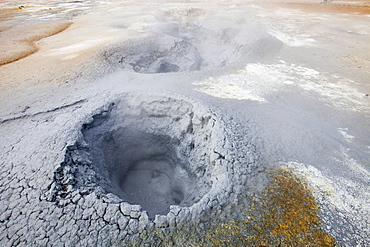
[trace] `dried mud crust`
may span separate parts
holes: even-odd
[[[170,96],[140,93],[123,95],[122,98],[109,105],[94,116],[91,121],[83,125],[80,138],[75,145],[67,147],[64,162],[54,171],[54,181],[49,187],[48,200],[63,208],[77,203],[81,200],[88,200],[98,208],[107,203],[116,210],[111,212],[115,218],[114,222],[124,221],[122,229],[130,232],[130,236],[153,226],[159,228],[176,227],[200,216],[217,206],[232,203],[237,193],[243,190],[249,174],[256,168],[258,161],[253,145],[244,141],[234,142],[233,137],[223,126],[223,121],[219,119],[211,112],[198,103],[175,95]]]

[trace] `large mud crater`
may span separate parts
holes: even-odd
[[[104,120],[96,120],[84,127],[83,134],[90,149],[91,157],[94,163],[93,168],[100,178],[101,184],[105,190],[114,194],[123,200],[133,204],[140,204],[148,213],[151,218],[157,214],[168,214],[171,205],[190,206],[197,202],[211,187],[211,172],[204,155],[210,152],[207,147],[197,143],[211,137],[210,116],[195,116],[192,105],[184,101],[163,97],[165,98],[147,100],[143,98],[129,99],[114,106]],[[205,154],[200,154],[198,149],[202,149]]]
[[[110,104],[95,114],[89,122],[82,126],[81,135],[76,144],[67,148],[65,160],[55,172],[52,188],[52,200],[63,206],[74,200],[76,194],[83,196],[93,193],[97,194],[97,199],[111,198],[107,202],[114,203],[127,202],[131,204],[139,204],[148,214],[150,219],[154,219],[156,215],[179,214],[172,206],[190,209],[198,213],[219,204],[226,203],[231,192],[239,190],[250,164],[238,165],[233,164],[239,155],[233,157],[229,154],[237,150],[238,143],[231,144],[221,120],[200,104],[176,95],[167,95],[140,93],[130,93]],[[241,150],[248,147],[242,145]],[[247,158],[253,161],[253,157]]]

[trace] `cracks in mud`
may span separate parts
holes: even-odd
[[[25,114],[13,117],[14,118],[8,118],[0,120],[0,124],[15,120],[24,119],[35,117],[39,115],[55,112],[56,112],[63,109],[75,106],[78,106],[82,104],[83,103],[87,102],[87,99],[82,99],[72,103],[64,105],[47,110],[38,112],[31,114]],[[22,113],[26,112],[26,110],[30,108],[28,105],[23,111],[22,109]]]

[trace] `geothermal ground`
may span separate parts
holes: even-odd
[[[370,246],[370,49],[370,3],[366,1],[274,1],[270,0],[152,1],[103,0],[99,1],[31,0],[26,2],[16,1],[0,1],[0,173],[0,246],[342,246]]]

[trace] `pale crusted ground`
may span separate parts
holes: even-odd
[[[131,236],[151,224],[139,206],[113,202],[94,193],[87,196],[56,177],[54,173],[75,176],[69,169],[60,169],[67,153],[75,151],[71,147],[81,135],[80,130],[83,124],[91,122],[92,115],[102,113],[111,102],[118,102],[124,93],[135,91],[178,97],[188,97],[213,110],[226,127],[228,139],[237,151],[246,146],[254,152],[242,152],[224,157],[223,162],[260,165],[259,174],[265,174],[265,169],[277,166],[288,167],[305,179],[319,205],[324,230],[336,239],[341,246],[366,246],[370,241],[369,202],[370,110],[369,97],[370,55],[368,47],[370,40],[369,1],[293,1],[117,1],[35,1],[24,6],[18,1],[0,1],[0,92],[0,169],[1,173],[0,242],[3,246],[66,245],[121,245],[126,236]],[[186,221],[194,212],[185,207],[173,209],[168,215],[157,217],[156,226],[165,227]],[[246,182],[245,190],[235,192],[238,196],[263,189],[266,180],[250,175],[243,177]],[[64,191],[73,191],[61,205],[56,205],[49,196],[53,186],[61,181]],[[214,207],[215,214],[224,210],[229,218],[230,208],[217,205],[217,201],[208,201],[202,208]],[[171,69],[173,73],[151,73],[164,66]],[[229,201],[233,201],[235,196],[228,193]],[[183,68],[175,61],[185,61]]]

